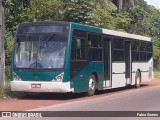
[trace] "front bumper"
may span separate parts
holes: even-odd
[[[37,82],[33,81],[35,82],[29,81],[11,81],[11,91],[17,91],[32,92],[64,92],[62,93],[69,92],[74,92],[73,87],[71,90],[70,86],[70,82]],[[40,85],[40,87],[36,88],[31,87],[33,86],[31,85],[36,84]]]

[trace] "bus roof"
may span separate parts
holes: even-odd
[[[151,38],[149,37],[147,37],[139,35],[131,34],[123,32],[115,31],[114,30],[102,29],[104,34],[116,36],[127,38],[134,39],[142,40],[147,41],[151,41]]]
[[[139,35],[132,34],[123,32],[121,32],[113,30],[106,29],[93,26],[91,26],[83,24],[76,23],[72,22],[60,21],[44,21],[40,22],[34,22],[22,23],[21,26],[32,25],[36,25],[43,24],[47,25],[48,24],[54,24],[52,23],[68,25],[70,24],[74,25],[75,28],[77,28],[81,27],[82,30],[86,30],[88,31],[102,33],[108,35],[114,36],[127,38],[132,39],[142,40],[147,41],[151,41],[151,38],[149,37],[147,37]]]
[[[92,28],[93,30],[93,28],[98,30],[101,29],[101,32],[104,34],[114,36],[127,38],[132,39],[142,40],[146,41],[150,41],[153,40],[149,37],[147,37],[139,35],[132,34],[118,31],[106,29],[92,26],[81,24],[75,23],[73,23],[71,24],[85,26],[87,28]]]

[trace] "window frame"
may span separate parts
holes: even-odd
[[[141,41],[138,43],[140,43],[139,56],[139,61],[142,62],[147,62],[147,41]],[[141,47],[142,43],[143,45],[145,42],[145,48],[143,50]],[[143,60],[143,56],[140,56],[145,53],[145,60]],[[142,59],[141,60],[141,58],[142,58]]]
[[[121,37],[114,37],[114,35],[111,43],[112,48],[111,46],[112,50],[112,62],[119,62],[117,63],[121,62],[125,62],[125,38]],[[116,61],[114,57],[115,57],[114,51],[119,51],[123,52],[123,60],[117,60],[116,58]],[[116,48],[114,47],[114,43],[115,41],[113,40],[118,40],[119,39],[123,40],[123,48]]]
[[[132,39],[131,44],[131,58],[132,62],[140,62],[140,41],[135,39]],[[138,54],[138,60],[136,59],[137,60],[133,60],[133,52],[139,53]],[[133,44],[133,42],[137,42],[138,44],[138,49],[133,49],[134,46],[132,46]]]
[[[149,46],[147,46],[146,51],[146,57],[148,62],[153,56],[153,42],[151,41],[152,42],[147,42],[147,45],[149,44],[151,44],[151,50],[149,52],[148,47]],[[151,54],[151,56],[148,60],[148,54]]]
[[[88,55],[87,57],[89,62],[103,62],[103,35],[99,33],[89,32],[87,34],[87,46],[86,44],[87,48],[87,54],[88,52],[87,56]],[[101,37],[100,38],[100,40],[101,46],[99,47],[90,46],[88,45],[89,35],[93,35]],[[94,49],[95,50],[96,49],[101,50],[101,60],[94,60],[90,61],[89,55],[89,51],[90,49]]]
[[[70,57],[71,61],[87,61],[87,44],[86,46],[87,40],[87,31],[86,31],[79,29],[72,29],[71,43],[71,56]],[[84,46],[85,51],[84,49],[85,57],[83,60],[79,59],[75,59],[75,55],[73,60],[72,57],[72,47],[73,43],[72,45],[74,39],[76,39],[74,38],[83,39],[85,40],[85,48]],[[77,31],[81,31],[85,33],[86,34],[85,37],[81,37],[74,35],[74,31],[76,30]],[[74,51],[74,56],[75,54],[75,49]]]
[[[139,43],[139,46],[138,50],[133,49],[133,46],[132,47],[131,50],[132,51],[131,55],[133,55],[133,52],[137,52],[139,55],[139,60],[133,60],[132,58],[132,62],[145,62],[149,61],[150,58],[151,60],[151,57],[148,59],[148,54],[152,54],[151,56],[154,57],[153,56],[153,45],[152,41],[146,41],[142,40],[132,39],[132,44],[133,45],[133,41],[134,43],[135,41]],[[142,50],[140,47],[141,47],[141,43],[145,43],[146,47],[145,45],[145,50]],[[145,53],[145,58],[146,56],[145,60],[140,59],[142,58],[141,55],[142,54]],[[151,49],[150,47],[151,51],[148,51],[148,44],[151,44]],[[133,56],[132,57],[133,59]]]

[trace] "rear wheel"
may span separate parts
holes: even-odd
[[[97,82],[96,84],[96,79],[94,75],[91,75],[89,79],[89,85],[87,93],[88,96],[93,96],[95,94],[96,86]]]
[[[141,76],[139,71],[136,72],[135,81],[135,87],[138,88],[140,87],[141,81]]]

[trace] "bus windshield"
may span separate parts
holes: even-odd
[[[24,68],[43,69],[48,69],[59,68],[63,68],[64,66],[65,54],[67,42],[67,36],[65,35],[60,34],[40,35],[33,34],[29,35],[24,35],[20,34],[22,35],[17,35],[17,39],[15,45],[15,60],[14,64],[16,68]]]

